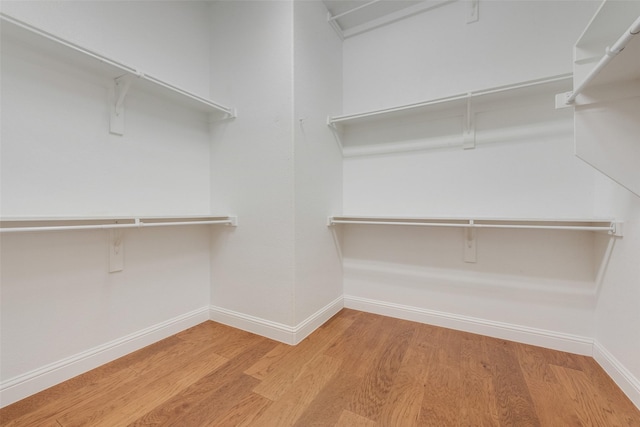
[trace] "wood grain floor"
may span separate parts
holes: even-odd
[[[591,358],[345,309],[297,346],[290,346],[212,322],[202,324],[0,410],[0,425],[5,426],[250,426],[338,426],[342,427],[383,426],[640,426],[640,413]]]

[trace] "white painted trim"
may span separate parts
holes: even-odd
[[[592,356],[593,338],[569,334],[512,324],[426,309],[381,301],[344,295],[344,307],[353,309],[437,326],[519,342],[577,354]]]
[[[196,325],[208,320],[208,307],[203,307],[149,327],[58,361],[4,381],[0,382],[0,408],[5,406],[79,375],[104,364]]]
[[[343,297],[341,294],[339,297],[325,306],[296,326],[295,340],[295,344],[298,344],[323,324],[340,311],[344,306]]]
[[[210,306],[210,320],[266,337],[278,341],[291,345],[296,345],[343,308],[343,298],[340,296],[297,325],[298,326],[290,326],[234,311],[215,306]]]
[[[598,341],[594,339],[593,352],[593,356],[596,361],[623,391],[635,405],[640,409],[640,379],[637,378]]]

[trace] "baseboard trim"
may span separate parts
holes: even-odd
[[[7,380],[0,383],[0,407],[3,407],[105,364],[125,355],[149,345],[208,320],[209,307],[203,307],[109,342]]]
[[[493,321],[449,313],[375,300],[344,295],[344,307],[397,318],[479,334],[548,348],[577,354],[591,356],[593,351],[593,338],[522,326],[509,323]]]
[[[291,345],[296,345],[343,308],[343,298],[340,296],[307,318],[296,326],[291,326],[215,306],[210,306],[210,320],[214,321],[239,329],[259,335]]]
[[[633,403],[640,409],[640,379],[636,378],[633,374],[626,369],[623,364],[618,361],[602,344],[595,339],[593,349],[593,356],[596,361],[614,381]]]

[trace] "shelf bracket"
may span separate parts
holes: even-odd
[[[477,263],[477,231],[474,227],[474,221],[470,219],[470,226],[464,229],[464,262],[469,263]]]
[[[463,132],[463,149],[474,149],[476,145],[475,117],[475,115],[472,106],[472,95],[473,94],[469,93],[467,99],[467,108],[465,117],[466,121]]]
[[[125,74],[125,75],[115,78],[114,83],[110,91],[109,101],[110,109],[110,133],[121,136],[124,135],[124,101],[134,79],[138,78],[142,74]]]
[[[339,147],[341,152],[344,152],[343,148],[341,131],[340,130],[337,124],[333,122],[331,116],[327,117],[327,126],[330,128]]]
[[[124,231],[121,229],[113,229],[109,231],[109,273],[112,273],[124,270],[124,245],[123,241]]]

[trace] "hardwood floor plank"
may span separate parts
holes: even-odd
[[[274,402],[258,394],[251,392],[234,406],[230,408],[218,419],[211,423],[207,424],[212,427],[243,427],[249,425],[255,419],[261,416],[264,411]]]
[[[539,426],[540,422],[535,411],[535,408],[513,347],[513,342],[499,341],[494,345],[488,346],[489,366],[490,366],[497,404],[500,423],[504,425]]]
[[[307,363],[339,337],[350,325],[352,321],[348,319],[334,318],[331,322],[303,341],[295,347],[289,348],[284,356],[273,358],[273,351],[246,372],[251,375],[262,379],[261,383],[255,387],[254,392],[274,401],[284,394],[306,368]],[[275,353],[282,355],[282,349],[277,349]],[[262,364],[262,360],[267,360],[267,365]]]
[[[126,425],[136,420],[139,414],[148,412],[206,375],[222,366],[228,360],[212,353],[205,346],[205,351],[196,352],[189,357],[185,354],[182,361],[171,358],[160,366],[163,375],[158,377],[154,371],[150,372],[138,373],[133,377],[133,382],[128,382],[97,399],[93,399],[75,407],[73,411],[69,411],[56,419],[65,426],[85,426],[90,425],[94,427],[105,426]]]
[[[140,413],[140,417],[131,425],[173,425],[174,420],[182,418],[185,414],[204,402],[210,402],[212,397],[222,388],[236,381],[244,375],[242,372],[278,345],[276,342],[259,336],[254,336],[254,342],[241,353],[214,371],[202,376],[198,381],[147,413]]]
[[[499,419],[495,390],[489,368],[489,360],[487,348],[487,341],[492,339],[474,334],[466,334],[462,341],[460,363],[462,375],[462,386],[463,394],[459,417],[460,425],[491,426],[499,426]]]
[[[304,371],[297,379],[294,384],[271,405],[258,417],[252,421],[249,425],[259,427],[272,427],[292,426],[307,407],[337,372],[341,361],[321,354],[306,365]]]
[[[606,401],[601,400],[597,392],[594,388],[590,380],[583,372],[569,368],[557,366],[551,367],[565,391],[574,403],[573,408],[575,414],[579,420],[581,425],[588,426],[595,425],[612,426],[622,425],[622,423],[608,405]]]
[[[335,427],[375,427],[379,425],[373,421],[361,416],[345,410],[341,414],[338,421],[335,425]]]
[[[393,328],[395,333],[389,336],[371,364],[371,368],[365,375],[361,383],[352,396],[348,410],[352,412],[374,421],[378,420],[382,406],[391,390],[394,379],[400,369],[403,359],[415,332],[416,324],[396,319],[384,321],[389,327]]]

